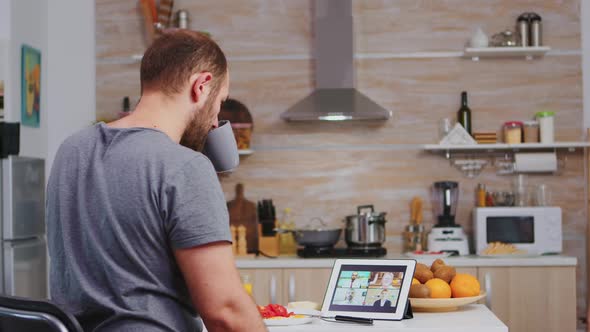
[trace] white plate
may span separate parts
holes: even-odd
[[[412,258],[434,258],[432,259],[441,258],[445,258],[451,256],[451,253],[446,252],[434,254],[426,253],[419,254],[412,252],[408,252],[404,254],[407,255],[405,256]]]
[[[299,318],[289,317],[287,318],[263,319],[263,320],[266,326],[281,326],[300,325],[309,323],[315,318],[311,317],[305,317]]]

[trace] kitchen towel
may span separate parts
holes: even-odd
[[[514,153],[514,170],[517,172],[553,172],[557,171],[557,158],[555,152],[551,152],[547,153]]]

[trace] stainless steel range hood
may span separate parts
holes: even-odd
[[[316,89],[309,95],[295,104],[282,114],[281,118],[287,121],[312,121],[373,120],[387,120],[392,116],[392,112],[379,105],[354,88],[355,75],[353,54],[354,50],[353,31],[352,0],[315,0],[315,36],[314,40],[315,58],[315,77]]]

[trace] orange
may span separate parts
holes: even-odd
[[[412,285],[417,284],[421,284],[420,281],[415,278],[413,278],[412,281]]]
[[[451,289],[448,283],[447,284],[444,280],[437,278],[433,278],[426,282],[425,284],[430,290],[430,297],[433,298],[450,298],[451,296]]]
[[[480,285],[478,280],[474,276],[467,274],[456,274],[456,275],[451,282],[450,286],[452,291],[452,297],[456,298],[463,297],[469,297],[476,296],[480,294]]]

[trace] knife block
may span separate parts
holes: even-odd
[[[262,225],[258,223],[258,238],[259,252],[265,255],[270,256],[279,256],[280,252],[279,249],[280,245],[279,238],[279,234],[277,233],[274,235],[266,235],[266,236],[262,234]]]

